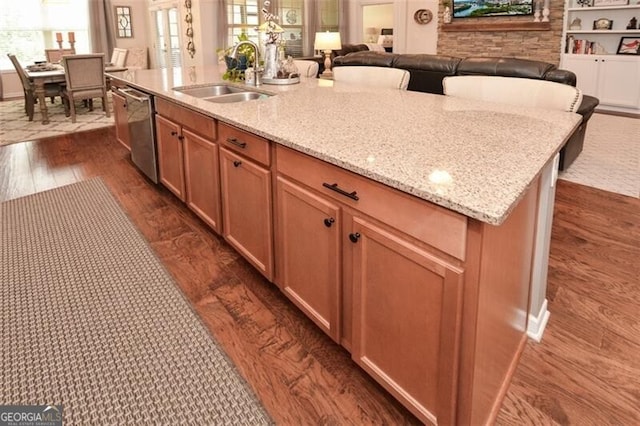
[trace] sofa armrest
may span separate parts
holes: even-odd
[[[545,76],[545,80],[566,84],[570,85],[575,87],[577,82],[577,77],[572,71],[560,69],[554,69],[547,72]]]
[[[592,96],[587,95],[583,95],[583,99],[580,106],[576,112],[583,116],[583,122],[586,123],[594,112],[595,109],[599,103],[598,99]]]

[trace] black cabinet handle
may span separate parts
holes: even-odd
[[[226,141],[234,145],[244,149],[245,147],[246,149],[246,142],[243,142],[239,141],[235,138],[227,138]]]
[[[233,163],[234,167],[238,167],[243,163],[240,161],[237,160],[233,161]]]
[[[175,136],[179,134],[178,133],[177,131],[171,131],[171,136]]]
[[[178,136],[178,138],[180,141],[184,140],[184,136],[183,135],[179,135],[181,136]]]
[[[332,218],[325,218],[324,221],[324,225],[327,227],[331,227],[332,225],[335,221],[335,219],[331,217]]]
[[[349,234],[349,238],[352,243],[357,243],[359,239],[361,236],[361,234],[357,233],[351,233]]]
[[[327,188],[336,192],[340,194],[356,201],[360,200],[359,199],[359,198],[356,191],[348,192],[338,187],[338,184],[336,183],[333,184],[323,183],[323,187]]]

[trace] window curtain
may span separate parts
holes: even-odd
[[[112,5],[110,0],[93,0],[89,2],[89,33],[92,53],[105,53],[105,62],[108,62],[112,51],[115,46],[115,39],[112,10]]]
[[[224,48],[229,46],[228,31],[228,13],[227,0],[218,0],[218,5],[217,28],[216,35],[220,48]]]

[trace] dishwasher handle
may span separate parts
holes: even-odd
[[[127,88],[121,89],[116,90],[127,98],[132,99],[139,102],[146,102],[150,101],[150,96],[146,94],[142,93],[130,88]]]

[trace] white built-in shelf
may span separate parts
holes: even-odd
[[[640,29],[630,30],[588,30],[567,30],[566,33],[569,34],[640,34]]]
[[[573,7],[567,8],[567,11],[585,11],[583,12],[590,11],[599,10],[603,11],[614,10],[637,9],[640,9],[640,4],[636,4],[634,5],[611,6],[582,7]]]

